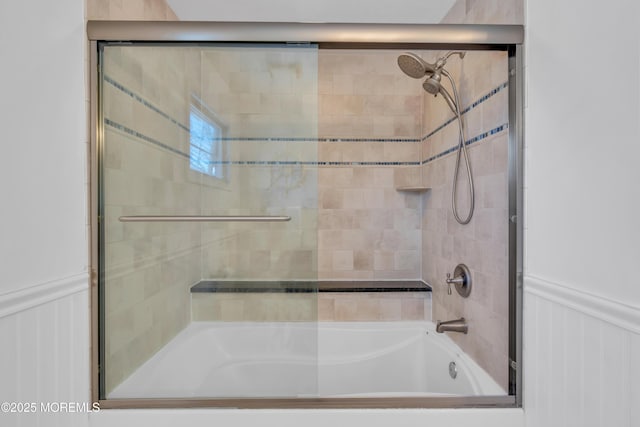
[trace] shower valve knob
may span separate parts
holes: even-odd
[[[466,281],[466,276],[462,275],[455,277],[452,280],[450,273],[447,273],[447,277],[446,282],[450,286],[451,284],[460,285],[464,285]]]
[[[451,284],[455,285],[456,290],[460,296],[464,297],[464,298],[468,297],[471,291],[471,285],[472,283],[470,271],[467,266],[463,264],[459,264],[454,271],[454,276],[455,277],[451,278],[451,274],[447,273],[446,283],[449,285],[448,294],[452,293],[451,292]]]

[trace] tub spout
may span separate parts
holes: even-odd
[[[441,333],[449,331],[452,332],[459,332],[467,334],[468,330],[468,326],[464,317],[454,320],[444,321],[437,321],[436,330],[437,333]]]

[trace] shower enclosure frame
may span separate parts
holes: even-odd
[[[257,22],[197,22],[193,21],[155,22],[115,21],[88,21],[87,28],[90,49],[89,68],[90,124],[89,164],[90,262],[91,273],[90,296],[91,318],[91,396],[93,402],[100,402],[100,409],[119,408],[187,408],[204,407],[237,408],[449,408],[475,407],[522,407],[522,344],[523,198],[523,158],[524,138],[523,125],[524,91],[523,52],[524,28],[520,25],[395,24],[336,24]],[[320,48],[371,49],[500,50],[508,53],[508,109],[509,127],[508,131],[509,305],[509,388],[507,396],[320,398],[292,398],[100,399],[100,347],[102,334],[100,318],[100,266],[102,262],[99,247],[99,237],[102,224],[100,215],[100,158],[103,141],[102,114],[99,97],[99,58],[101,45],[132,42],[155,43],[199,43],[218,42],[287,43],[317,43]]]

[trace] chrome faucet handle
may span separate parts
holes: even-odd
[[[449,286],[448,294],[451,294],[451,284],[454,284],[458,293],[461,296],[465,298],[469,296],[471,289],[471,285],[472,283],[470,271],[466,265],[462,264],[458,264],[454,270],[453,274],[454,278],[451,278],[451,274],[447,273],[446,282]]]
[[[463,285],[465,284],[466,280],[466,276],[463,274],[459,276],[457,276],[452,279],[449,273],[447,273],[447,276],[446,283],[450,284]]]

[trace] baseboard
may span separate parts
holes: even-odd
[[[632,332],[640,334],[640,307],[630,306],[595,295],[577,290],[566,286],[535,277],[529,276],[525,276],[524,281],[524,292],[540,297],[577,311],[603,321],[607,322]]]
[[[89,276],[87,272],[77,275],[32,286],[12,292],[0,295],[0,318],[14,314],[80,292],[84,291],[89,289]]]

